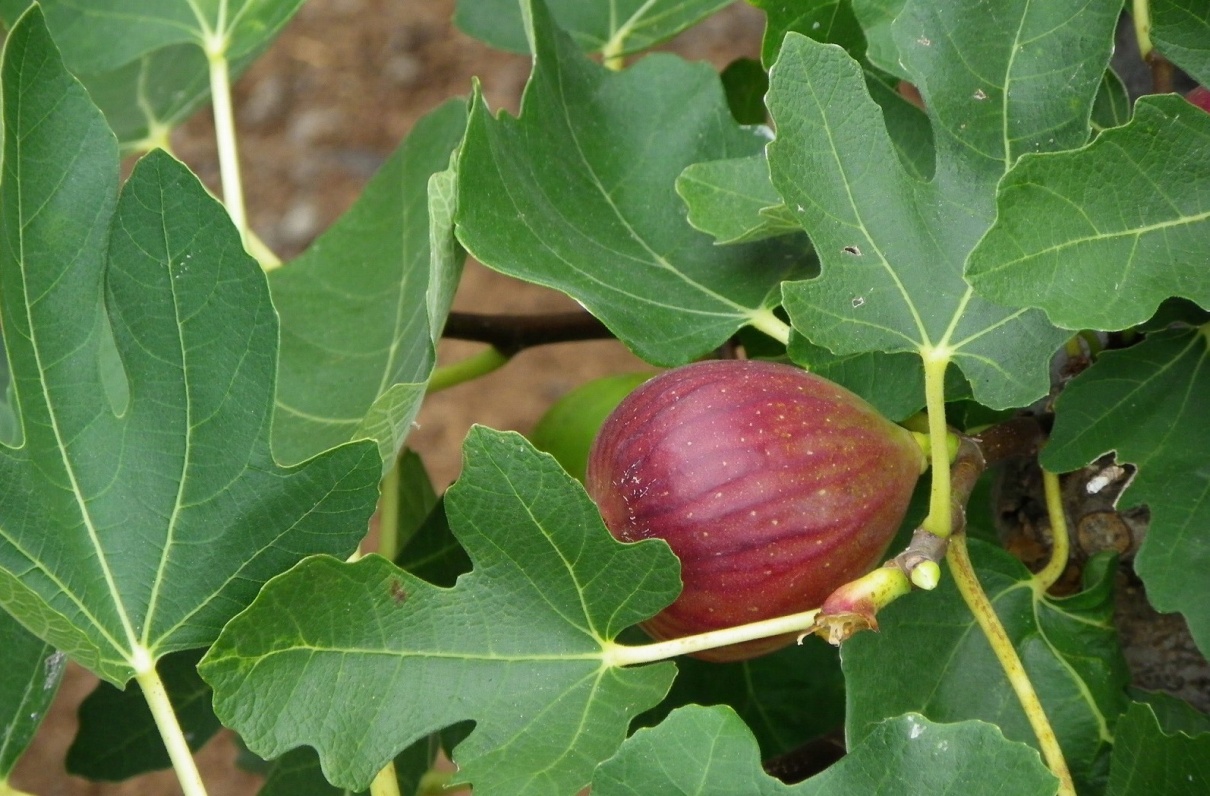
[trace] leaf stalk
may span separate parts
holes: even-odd
[[[1063,506],[1058,474],[1042,469],[1042,475],[1045,499],[1052,535],[1052,549],[1050,559],[1044,568],[1034,575],[1035,586],[1039,593],[1044,593],[1056,583],[1066,570],[1070,553],[1070,535]]]
[[[920,527],[944,539],[951,534],[953,529],[951,506],[951,486],[947,439],[948,431],[945,414],[944,378],[950,359],[950,349],[929,348],[922,351],[924,363],[926,405],[930,443],[931,472],[930,511]]]
[[[431,394],[484,376],[508,363],[510,357],[494,347],[490,347],[485,350],[453,364],[436,368],[431,375],[428,384],[427,393]]]
[[[958,533],[950,539],[946,560],[960,594],[970,610],[1003,670],[1034,732],[1047,765],[1060,782],[1057,796],[1077,796],[1073,781],[1057,738],[1034,687],[1010,638],[978,580],[969,555],[965,533]]]
[[[154,719],[169,755],[174,770],[180,783],[184,796],[207,796],[204,785],[163,683],[159,676],[154,663],[145,650],[136,650],[135,677],[151,710]]]
[[[387,559],[393,561],[398,551],[399,500],[400,474],[398,458],[383,480],[379,507],[378,528],[379,532],[378,553]]]
[[[215,126],[216,144],[225,206],[247,249],[247,218],[243,194],[232,100],[229,68],[225,41],[218,41],[207,47],[206,53],[209,65],[209,75]]]
[[[659,661],[678,656],[765,638],[793,633],[806,633],[814,627],[819,608],[809,611],[655,643],[635,646],[607,642],[604,646],[604,663],[610,667],[621,667]]]
[[[370,789],[371,796],[402,796],[399,788],[393,759],[378,772],[371,784]]]
[[[1154,48],[1150,35],[1151,29],[1150,0],[1132,0],[1132,8],[1131,15],[1134,25],[1136,40],[1140,54],[1144,61],[1148,61]]]
[[[749,322],[752,327],[766,334],[784,345],[788,345],[790,340],[791,332],[790,326],[780,319],[768,307],[756,312],[750,317]]]

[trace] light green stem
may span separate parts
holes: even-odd
[[[784,345],[788,345],[791,337],[791,327],[775,315],[772,310],[766,308],[754,313],[749,319],[749,324],[754,328],[766,334]]]
[[[619,667],[658,661],[678,656],[755,640],[798,632],[804,633],[813,629],[819,609],[809,611],[661,642],[636,646],[625,645],[609,642],[605,649],[604,660],[607,666]]]
[[[379,510],[379,534],[378,553],[392,562],[398,553],[399,497],[400,468],[397,459],[395,464],[388,472],[383,481]]]
[[[228,60],[226,56],[227,42],[225,37],[217,36],[207,42],[206,53],[208,59],[218,158],[225,206],[242,239],[247,241],[247,221],[242,188],[232,101]]]
[[[1072,778],[1056,735],[1030,679],[1005,629],[986,594],[979,583],[968,553],[965,533],[958,533],[950,539],[946,559],[960,594],[971,612],[1005,673],[1010,685],[1017,697],[1036,737],[1046,763],[1061,784],[1055,796],[1076,796]]]
[[[948,461],[948,432],[945,415],[944,379],[949,362],[948,350],[927,349],[922,352],[924,363],[926,406],[930,441],[931,483],[929,513],[920,527],[944,539],[952,533],[950,468]]]
[[[371,784],[370,789],[371,796],[401,796],[395,769],[394,761],[390,761],[385,767],[378,772]]]
[[[509,357],[493,347],[453,364],[436,368],[429,379],[427,392],[431,394],[483,376],[507,364]]]
[[[1058,474],[1042,470],[1046,506],[1052,531],[1052,549],[1051,556],[1046,566],[1034,576],[1034,584],[1039,593],[1044,593],[1060,579],[1067,567],[1070,551],[1070,536],[1063,505]]]
[[[1145,62],[1153,50],[1153,45],[1150,34],[1152,25],[1151,20],[1149,0],[1132,0],[1132,18],[1135,30],[1136,40],[1141,56]]]
[[[263,270],[268,271],[281,266],[282,262],[275,252],[251,229],[246,229],[245,242],[248,253],[254,257],[260,264]]]
[[[136,650],[135,677],[149,706],[185,796],[207,796],[203,782],[169,699],[164,685],[149,654],[144,649]]]

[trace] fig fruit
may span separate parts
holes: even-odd
[[[603,422],[621,400],[640,384],[652,377],[653,372],[610,375],[587,382],[572,390],[557,400],[540,419],[528,437],[538,450],[550,453],[569,474],[583,483],[590,448]]]
[[[591,451],[585,484],[611,533],[623,542],[662,537],[681,561],[683,589],[676,601],[642,626],[655,639],[670,639],[818,608],[834,590],[878,564],[905,515],[914,484],[926,466],[926,457],[911,433],[886,419],[860,397],[829,381],[789,365],[747,360],[720,360],[693,364],[662,373],[631,392],[605,421]],[[697,657],[715,661],[740,660],[771,652],[793,641],[790,635],[708,650]]]

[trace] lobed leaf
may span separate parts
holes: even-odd
[[[1149,796],[1154,793],[1169,796],[1200,796],[1210,790],[1210,733],[1203,733],[1194,737],[1181,733],[1168,734],[1162,730],[1151,707],[1134,702],[1119,722],[1107,792],[1108,796]]]
[[[549,0],[550,13],[559,26],[570,34],[577,47],[588,52],[605,52],[613,55],[631,53],[649,48],[674,36],[730,4],[734,0]],[[517,52],[531,52],[523,6],[516,0],[458,0],[453,21],[462,31],[499,49]]]
[[[1150,0],[1152,42],[1161,54],[1189,74],[1199,83],[1205,86],[1210,84],[1210,6],[1201,0]]]
[[[1210,441],[1210,416],[1206,411],[1205,396],[1210,395],[1210,343],[1206,328],[1179,328],[1155,333],[1131,348],[1103,353],[1093,366],[1069,383],[1057,402],[1055,427],[1040,461],[1055,473],[1077,469],[1112,450],[1120,463],[1131,462],[1139,468],[1119,502],[1150,506],[1150,526],[1133,566],[1146,585],[1148,599],[1159,611],[1179,611],[1185,615],[1196,643],[1205,655],[1210,651],[1210,587],[1204,575],[1210,565],[1210,477],[1200,453]]]
[[[795,2],[791,0],[748,0],[751,4],[763,10],[767,18],[761,53],[761,61],[767,69],[775,62],[785,36],[789,32],[796,32],[822,42],[841,45],[855,59],[863,61],[866,47],[865,35],[854,13],[850,0],[819,0],[809,3]]]
[[[301,6],[304,0],[229,0],[199,4],[182,0],[148,3],[141,0],[39,0],[48,25],[68,67],[84,83],[124,146],[148,149],[191,114],[207,97],[210,90],[208,52],[227,57],[232,75],[241,73],[268,45]],[[0,7],[5,22],[11,26],[29,3],[17,1]]]
[[[836,648],[813,636],[796,645],[746,661],[718,663],[688,657],[677,660],[678,675],[667,698],[656,708],[639,718],[642,725],[651,725],[664,720],[674,709],[693,704],[724,705],[735,711],[758,742],[763,759],[790,752],[804,743],[822,736],[842,726],[845,707],[845,685]]]
[[[1104,557],[1094,560],[1086,571],[1084,592],[1058,600],[1039,594],[1030,574],[1020,562],[1002,550],[971,539],[969,547],[981,581],[1038,692],[1077,783],[1086,788],[1103,777],[1104,760],[1113,741],[1113,725],[1127,703],[1124,691],[1130,676],[1113,628],[1113,560]],[[860,634],[846,642],[841,652],[849,698],[846,732],[851,743],[865,739],[884,718],[915,711],[938,723],[976,719],[996,724],[1008,739],[1036,745],[1036,738],[1000,666],[953,583],[948,576],[934,592],[909,595],[881,612],[879,634]]]
[[[273,425],[273,447],[279,459],[292,464],[352,439],[372,438],[378,443],[384,471],[390,468],[418,410],[435,360],[435,343],[449,304],[431,318],[427,295],[430,282],[457,281],[464,256],[429,228],[439,220],[429,214],[428,182],[434,174],[446,167],[465,130],[466,103],[453,99],[422,119],[345,214],[290,265],[270,272],[269,282],[273,300],[281,319],[281,352],[278,364],[278,388]]]
[[[767,160],[762,153],[748,157],[699,163],[688,167],[678,176],[675,185],[688,210],[688,221],[694,227],[714,237],[718,244],[744,243],[787,234],[800,233],[801,229],[794,217],[788,211],[769,179]]]
[[[311,552],[349,553],[363,534],[376,497],[379,462],[371,444],[346,445],[289,470],[280,468],[270,455],[269,438],[277,347],[277,324],[262,271],[245,253],[224,211],[182,165],[159,151],[138,163],[118,197],[118,145],[84,90],[65,70],[36,8],[11,31],[3,54],[4,171],[0,181],[0,298],[7,355],[22,419],[22,447],[0,447],[0,603],[39,636],[115,684],[165,653],[207,645],[268,579]]]
[[[1040,6],[1021,0],[992,7],[972,0],[940,5],[909,0],[891,28],[901,64],[924,97],[935,141],[935,169],[928,183],[904,170],[858,65],[840,50],[790,33],[773,71],[768,102],[779,136],[767,149],[773,184],[811,237],[823,268],[819,279],[786,285],[783,291],[792,322],[810,340],[840,356],[870,352],[941,352],[959,365],[980,402],[993,407],[1020,406],[1044,394],[1049,385],[1048,360],[1063,336],[1036,311],[997,306],[975,295],[962,274],[967,255],[994,220],[995,184],[1023,152],[1079,146],[1089,138],[1089,116],[1111,52],[1116,10],[1109,4],[1093,6],[1073,1]],[[1054,91],[1053,74],[1071,75],[1069,89]]]
[[[836,764],[812,778],[795,785],[785,784],[763,772],[755,739],[737,715],[728,708],[691,706],[676,710],[658,727],[638,731],[623,744],[617,755],[600,766],[593,782],[593,793],[602,796],[633,796],[674,793],[702,796],[850,796],[928,796],[985,792],[986,782],[995,781],[1000,796],[1049,796],[1055,792],[1056,781],[1032,748],[1006,740],[996,727],[976,721],[937,725],[914,713],[883,722]]]
[[[698,162],[759,154],[767,138],[758,132],[741,128],[733,121],[714,70],[658,53],[617,74],[583,58],[566,35],[555,29],[544,4],[534,0],[532,20],[536,54],[520,117],[493,117],[479,98],[475,100],[459,164],[458,237],[472,255],[493,269],[566,292],[585,306],[641,357],[658,364],[682,364],[712,349],[755,318],[765,318],[777,300],[781,280],[803,272],[806,252],[774,241],[721,248],[688,225],[673,183],[686,166]]]
[[[438,588],[373,555],[350,565],[327,557],[313,557],[267,585],[253,605],[229,624],[201,664],[202,675],[214,688],[216,713],[261,756],[273,757],[303,743],[317,748],[326,777],[339,787],[364,788],[387,761],[417,739],[461,720],[475,720],[475,731],[453,751],[459,781],[473,783],[476,794],[566,794],[586,785],[597,762],[611,755],[624,738],[630,719],[665,696],[675,669],[669,664],[617,670],[606,662],[603,652],[618,632],[656,613],[677,594],[672,555],[663,543],[621,544],[611,538],[582,488],[547,455],[537,453],[521,436],[475,427],[465,441],[463,477],[447,492],[446,510],[454,532],[475,565],[452,589]]]
[[[0,669],[0,792],[18,760],[32,740],[59,688],[67,657],[30,633],[6,612],[0,610],[0,648],[3,652],[3,665]]]
[[[971,257],[968,273],[973,284],[991,300],[1043,308],[1054,323],[1067,328],[1121,329],[1147,320],[1166,297],[1183,296],[1210,308],[1210,272],[1195,265],[1210,257],[1210,163],[1204,155],[1210,143],[1210,116],[1175,96],[1150,96],[1136,103],[1133,119],[1124,126],[1107,130],[1083,150],[1025,157],[1005,178],[998,191],[998,219]],[[1115,190],[1103,190],[1108,179]]]

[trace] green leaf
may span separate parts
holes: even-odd
[[[177,0],[149,4],[143,0],[40,0],[46,21],[69,69],[83,81],[123,145],[144,149],[158,142],[208,98],[210,87],[208,52],[226,56],[232,76],[238,75],[267,47],[302,4],[303,0],[232,0],[200,4]],[[17,3],[3,9],[6,23],[15,22]]]
[[[186,43],[236,59],[260,48],[287,23],[304,0],[227,0],[223,2],[194,3],[177,0],[149,4],[141,0],[40,0],[47,24],[64,55],[64,62],[70,71],[81,74],[98,74],[116,69],[160,48]]]
[[[686,166],[699,162],[759,154],[767,138],[757,131],[741,129],[732,119],[715,72],[704,64],[690,64],[664,53],[650,56],[616,74],[582,57],[567,36],[556,30],[540,0],[532,5],[536,55],[520,118],[493,117],[481,100],[475,101],[459,166],[458,238],[479,261],[505,273],[561,290],[581,302],[640,356],[659,365],[681,364],[712,349],[755,318],[765,319],[777,301],[780,280],[801,272],[804,251],[772,242],[721,248],[688,225],[673,183]]]
[[[1193,737],[1183,734],[1165,734],[1149,706],[1134,703],[1118,723],[1107,796],[1150,796],[1157,793],[1166,796],[1202,796],[1210,791],[1210,733]]]
[[[3,664],[0,668],[0,788],[33,738],[58,690],[66,662],[66,656],[30,633],[5,611],[0,610],[0,648],[3,652]]]
[[[1091,561],[1085,572],[1085,590],[1062,600],[1039,594],[1025,566],[1002,550],[971,539],[970,550],[980,580],[1038,692],[1077,783],[1090,787],[1103,776],[1103,759],[1112,743],[1114,723],[1127,704],[1124,690],[1130,676],[1112,625],[1114,560],[1105,556]],[[913,594],[894,603],[879,615],[880,632],[860,634],[845,642],[841,657],[850,699],[846,730],[850,742],[863,740],[882,719],[912,710],[940,723],[976,719],[996,724],[1008,739],[1036,745],[1036,737],[984,635],[948,576],[934,592]]]
[[[751,4],[765,11],[767,20],[761,53],[761,62],[769,68],[776,60],[786,33],[796,32],[821,42],[839,44],[855,59],[862,60],[865,54],[865,36],[854,13],[850,0],[817,0],[807,3],[796,0],[748,0]]]
[[[677,661],[679,673],[668,696],[657,708],[639,718],[643,725],[652,725],[663,720],[674,709],[693,704],[724,704],[736,712],[758,741],[762,757],[767,758],[786,753],[843,725],[845,705],[845,689],[837,649],[814,637],[796,645],[747,661],[728,663],[714,663],[686,657]]]
[[[1131,687],[1128,692],[1133,701],[1145,704],[1153,711],[1163,732],[1171,735],[1179,732],[1192,736],[1210,732],[1210,715],[1202,712],[1183,700],[1165,692],[1151,692]]]
[[[1111,51],[1116,12],[1111,7],[1090,8],[1073,0],[1041,6],[1020,0],[992,9],[975,0],[942,4],[910,0],[892,28],[904,68],[922,92],[932,123],[937,155],[933,180],[924,183],[902,168],[878,107],[872,102],[859,65],[840,50],[790,33],[774,68],[768,102],[779,136],[767,147],[773,184],[811,237],[824,269],[820,279],[787,285],[783,291],[792,322],[809,340],[841,356],[869,352],[938,352],[960,365],[981,404],[999,408],[1027,404],[1049,388],[1048,360],[1064,336],[1035,311],[996,306],[975,295],[962,274],[967,255],[994,220],[996,183],[1021,153],[1078,146],[1089,138],[1089,115]],[[1051,75],[1071,76],[1063,91],[1054,91]]]
[[[1110,128],[1124,125],[1129,121],[1132,110],[1129,96],[1121,79],[1111,69],[1106,71],[1092,109],[1091,122],[1094,131],[1098,133]]]
[[[1210,6],[1202,0],[1150,0],[1152,41],[1161,54],[1190,75],[1200,84],[1210,87]]]
[[[801,233],[801,228],[792,214],[787,209],[770,181],[767,160],[763,153],[747,157],[694,164],[685,169],[676,180],[675,187],[688,209],[688,221],[694,227],[716,238],[718,244],[744,243],[782,235]],[[805,248],[810,245],[804,240],[801,245]]]
[[[262,271],[246,254],[224,211],[184,167],[160,151],[140,161],[118,197],[117,143],[82,88],[63,68],[37,9],[24,16],[6,42],[2,79],[4,96],[4,171],[0,186],[0,292],[8,360],[19,398],[25,443],[20,449],[0,448],[0,603],[36,634],[116,685],[162,654],[209,644],[229,618],[251,600],[263,582],[312,552],[349,553],[363,534],[375,501],[380,462],[371,444],[347,445],[293,469],[280,469],[269,454],[269,426],[276,368],[277,324]],[[111,374],[105,350],[113,349],[121,369]]]
[[[1184,613],[1192,634],[1203,654],[1210,653],[1210,584],[1204,576],[1210,564],[1210,476],[1200,452],[1210,440],[1210,414],[1206,410],[1205,396],[1210,395],[1210,349],[1206,329],[1174,329],[1150,335],[1144,342],[1123,350],[1104,352],[1093,366],[1069,383],[1056,404],[1056,424],[1042,457],[1043,466],[1058,473],[1078,469],[1108,451],[1116,451],[1117,461],[1134,463],[1138,470],[1119,502],[1123,505],[1147,504],[1151,515],[1148,533],[1134,561],[1135,570],[1147,585],[1147,598],[1159,611]]]
[[[866,57],[871,64],[889,75],[908,80],[912,79],[900,57],[899,46],[892,32],[892,25],[904,10],[907,0],[852,0],[852,9],[864,32],[867,43]]]
[[[278,365],[279,384],[273,427],[273,451],[282,462],[298,462],[351,439],[372,438],[378,443],[384,471],[390,468],[418,410],[435,360],[433,325],[445,318],[429,319],[426,295],[434,264],[427,190],[430,177],[446,167],[465,130],[466,103],[453,99],[421,119],[406,140],[370,182],[353,207],[292,263],[271,272],[269,280],[274,304],[281,318],[281,353]],[[459,271],[463,260],[455,253],[444,266]]]
[[[586,784],[595,765],[615,752],[632,717],[663,698],[675,670],[671,663],[618,670],[605,662],[603,652],[620,631],[652,615],[673,599],[679,587],[672,554],[662,542],[621,545],[607,533],[589,497],[548,455],[537,453],[521,436],[475,427],[465,441],[463,477],[447,491],[446,509],[454,531],[476,567],[451,589],[437,588],[372,555],[350,565],[327,557],[313,557],[267,585],[253,605],[227,626],[201,665],[202,676],[215,688],[215,712],[261,756],[273,757],[303,743],[317,747],[326,777],[340,787],[364,788],[387,760],[422,736],[461,720],[475,720],[475,731],[453,751],[460,781],[473,783],[476,794],[567,794]]]
[[[413,449],[405,448],[399,457],[396,464],[398,471],[398,520],[396,532],[398,542],[402,551],[424,525],[441,502],[422,459]],[[398,560],[395,562],[407,569],[412,569],[406,564]]]
[[[1198,265],[1210,257],[1210,163],[1204,153],[1210,142],[1210,117],[1177,96],[1148,96],[1137,102],[1130,124],[1103,132],[1092,144],[1080,150],[1024,158],[1005,178],[998,193],[998,219],[971,257],[969,279],[990,300],[1041,307],[1055,324],[1069,328],[1121,329],[1147,320],[1166,297],[1183,296],[1210,307],[1210,272]],[[1110,174],[1114,190],[1103,189]]]
[[[324,777],[318,757],[311,748],[301,747],[288,752],[274,762],[257,796],[351,796],[352,790],[332,786]],[[451,748],[467,734],[459,724],[455,729],[421,739],[407,748],[394,759],[397,783],[401,794],[427,794],[433,791],[421,788],[422,777],[430,770],[440,748]]]
[[[66,765],[68,773],[94,780],[115,782],[151,771],[170,768],[172,764],[149,707],[140,689],[134,688],[119,689],[102,681],[79,707],[80,728],[68,751]],[[221,727],[210,706],[211,690],[197,675],[196,666],[202,655],[202,650],[189,650],[165,656],[157,668],[191,751],[198,751]]]
[[[602,51],[613,55],[637,52],[669,39],[730,4],[734,0],[549,0],[550,13],[559,26],[570,34],[578,48],[590,52]],[[455,24],[464,32],[496,48],[516,52],[531,52],[522,5],[516,0],[458,0],[454,17]]]
[[[437,586],[453,587],[458,577],[472,569],[471,559],[452,533],[445,508],[445,501],[443,497],[419,527],[410,537],[394,562],[413,575]]]
[[[924,405],[924,379],[919,357],[909,353],[865,353],[837,355],[820,346],[813,345],[800,334],[794,334],[788,351],[793,361],[826,378],[841,385],[867,400],[889,419],[900,421],[919,411]],[[947,399],[955,397],[947,391]]]
[[[786,785],[762,771],[755,739],[739,717],[728,708],[691,706],[677,709],[660,726],[635,732],[613,758],[600,765],[593,781],[593,796],[644,796],[648,794],[693,794],[697,796],[851,796],[925,796],[984,793],[988,782],[995,782],[998,796],[1051,796],[1057,783],[1034,750],[1007,740],[994,726],[974,721],[957,724],[935,724],[918,715],[906,715],[880,724],[844,758],[819,775],[797,785]]]
[[[732,115],[739,124],[751,125],[766,124],[767,114],[763,99],[768,87],[768,76],[760,62],[749,58],[738,58],[732,62],[719,74]]]

